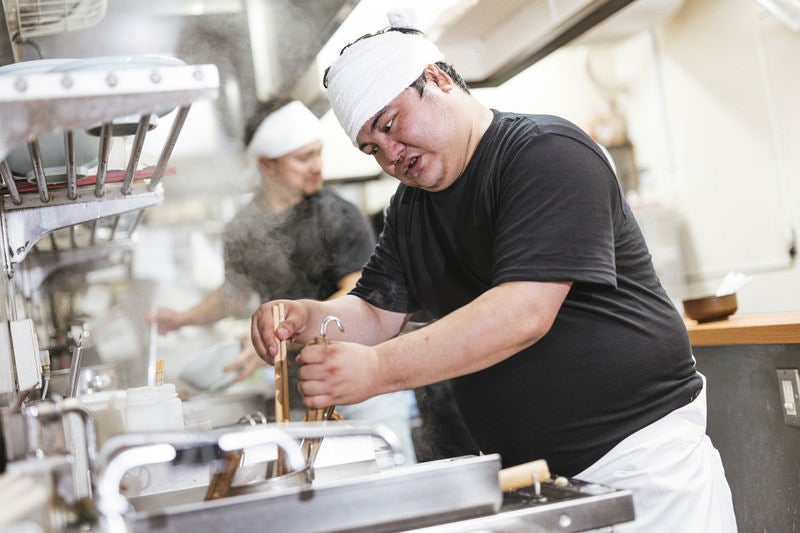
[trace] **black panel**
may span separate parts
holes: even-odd
[[[782,405],[776,372],[776,368],[800,368],[800,345],[753,345],[749,346],[694,347],[698,368],[708,379],[708,433],[720,453],[732,491],[739,532],[782,532],[797,531],[800,523],[800,428],[786,425],[783,419]]]

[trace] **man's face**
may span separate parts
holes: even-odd
[[[357,135],[357,143],[361,151],[373,156],[384,171],[407,185],[433,192],[444,190],[452,184],[466,166],[465,149],[453,115],[454,108],[448,107],[451,89],[443,89],[438,80],[428,80],[422,95],[414,88],[407,88],[380,111],[366,122]]]
[[[275,173],[287,186],[300,191],[305,195],[310,195],[319,191],[322,186],[322,161],[321,157],[322,141],[317,141],[299,148],[280,157],[275,160]]]

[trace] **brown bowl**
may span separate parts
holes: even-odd
[[[726,319],[737,311],[738,305],[736,293],[719,296],[708,296],[683,300],[684,313],[686,317],[695,320],[699,323]]]

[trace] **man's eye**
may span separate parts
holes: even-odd
[[[377,146],[375,145],[366,145],[362,148],[362,152],[366,154],[371,156],[376,154],[377,152]]]
[[[393,123],[393,118],[386,123],[382,129],[384,133],[388,133],[389,132],[391,128]]]

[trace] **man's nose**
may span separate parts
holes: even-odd
[[[404,144],[394,141],[386,141],[383,148],[383,152],[386,160],[389,165],[394,166],[398,164],[402,160],[405,148]]]
[[[312,158],[311,163],[311,168],[313,172],[320,173],[322,170],[322,159],[321,154],[320,156],[316,156]]]

